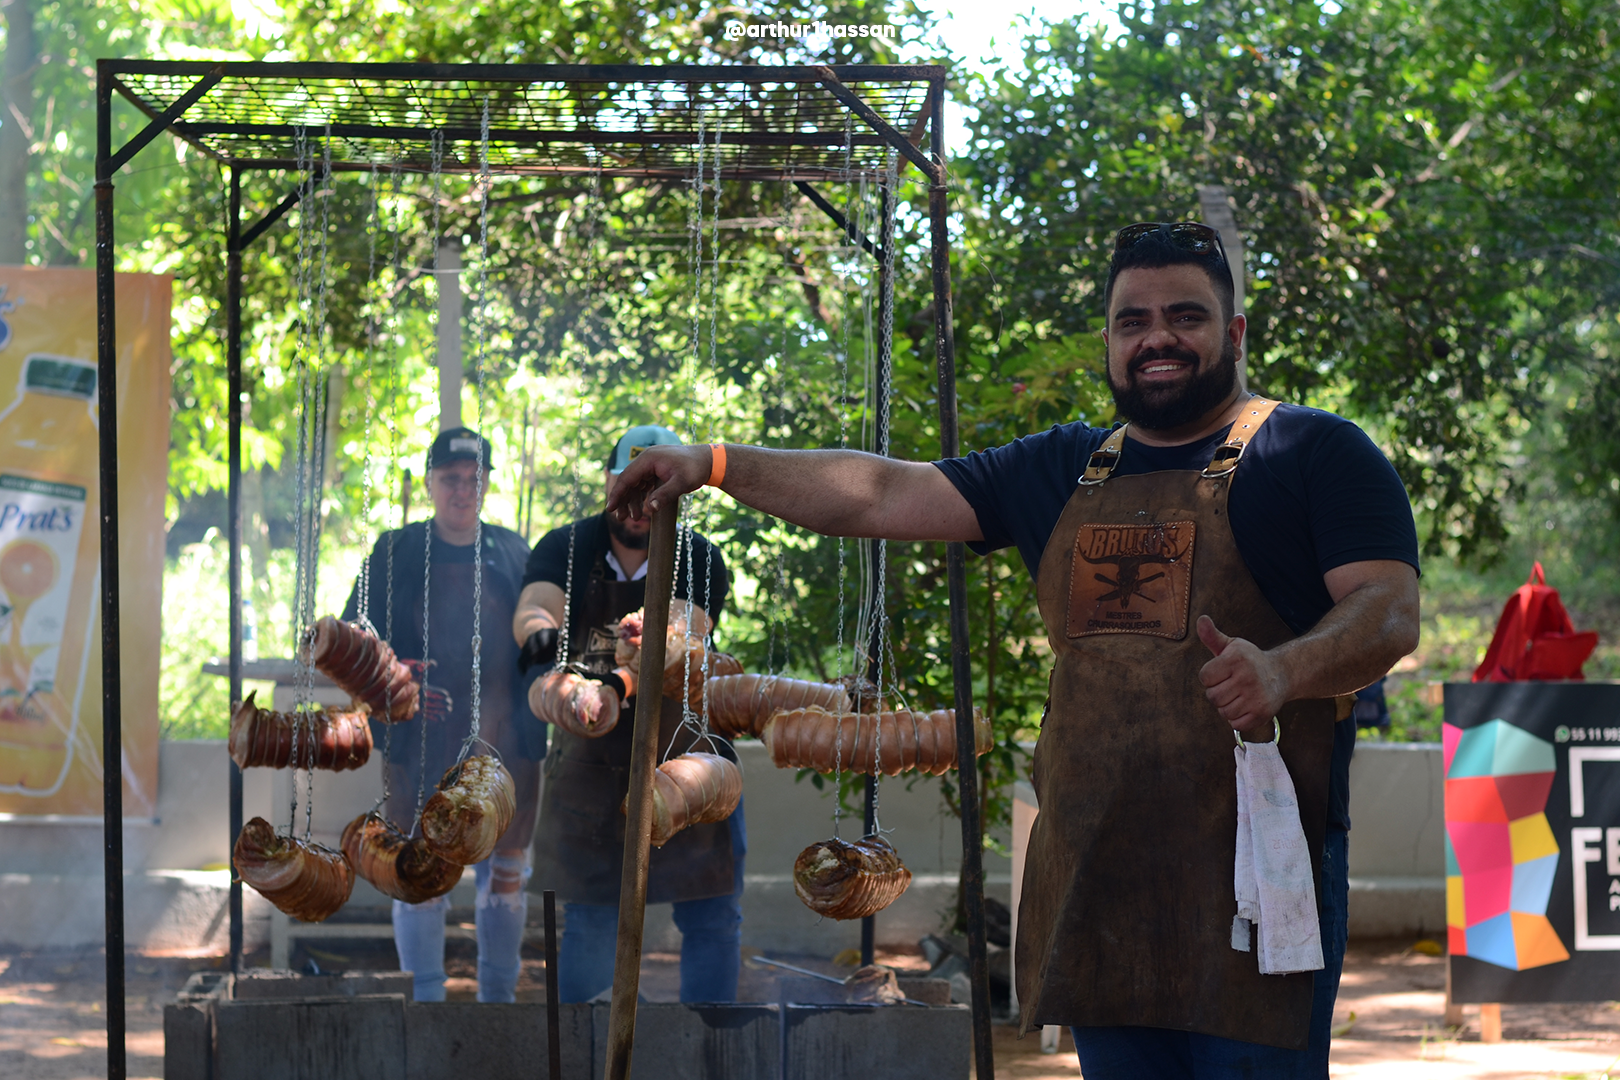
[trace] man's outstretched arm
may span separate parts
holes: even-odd
[[[825,535],[912,540],[977,541],[983,538],[975,512],[944,474],[932,464],[901,461],[852,450],[779,450],[728,443],[722,490],[745,505]],[[711,477],[715,458],[709,446],[651,446],[631,461],[609,492],[607,509],[623,518],[645,516],[667,500],[702,487]]]

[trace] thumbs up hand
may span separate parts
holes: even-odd
[[[1288,698],[1288,680],[1280,665],[1266,652],[1247,640],[1224,634],[1207,614],[1197,619],[1197,634],[1213,656],[1203,667],[1199,676],[1207,697],[1226,721],[1250,742],[1271,741],[1274,732],[1273,718]]]

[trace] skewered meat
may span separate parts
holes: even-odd
[[[707,677],[741,674],[743,668],[734,656],[705,648],[703,641],[713,626],[702,607],[685,601],[677,601],[672,605],[667,626],[663,692],[668,697],[679,698],[686,683],[687,697],[693,708],[701,708],[705,656],[708,661]],[[614,663],[639,675],[644,612],[636,611],[620,619]]]
[[[345,904],[353,889],[354,871],[344,854],[316,843],[278,835],[271,824],[261,817],[255,817],[245,825],[234,847],[233,864],[239,876],[285,914],[305,922],[322,922]]]
[[[349,823],[342,834],[341,847],[356,872],[386,896],[412,904],[424,902],[449,892],[462,877],[462,867],[438,856],[428,849],[422,837],[410,838],[374,811],[361,815]]]
[[[652,846],[661,847],[678,832],[690,825],[723,821],[734,812],[742,796],[742,773],[735,763],[719,755],[707,753],[687,753],[660,764],[654,776]],[[621,807],[621,813],[628,811],[628,795]]]
[[[806,906],[821,915],[839,920],[864,918],[886,908],[906,890],[912,876],[892,846],[881,837],[871,836],[854,843],[835,838],[809,845],[795,860],[793,877],[796,893]]]
[[[256,706],[256,692],[252,692],[233,710],[228,746],[230,755],[239,767],[314,768],[336,771],[361,768],[369,758],[373,742],[365,711],[342,711],[330,708],[302,713],[285,713]],[[297,762],[293,760],[295,742],[297,747]]]
[[[615,644],[615,661],[616,665],[639,671],[639,662],[644,622],[644,610],[638,610],[623,616],[617,627],[617,640]]]
[[[530,708],[536,717],[579,737],[596,738],[605,735],[614,729],[619,719],[621,705],[614,690],[600,682],[565,669],[556,669],[534,683],[529,690]]]
[[[849,991],[850,1001],[860,1003],[895,1004],[905,1000],[905,996],[899,989],[896,975],[893,969],[877,965],[862,967],[843,981]]]
[[[703,667],[705,651],[701,642],[694,639],[691,643],[691,668],[688,682],[688,671],[684,658],[678,657],[674,666],[666,667],[663,688],[665,696],[676,700],[680,699],[683,683],[686,684],[686,697],[692,710],[701,710],[704,696],[705,674]],[[743,669],[739,660],[730,654],[712,650],[707,650],[709,678],[742,675]]]
[[[743,735],[759,736],[770,717],[776,712],[817,706],[835,713],[848,712],[849,701],[847,692],[842,686],[783,677],[753,674],[712,677],[708,680],[709,717],[715,730],[728,737]]]
[[[314,666],[357,701],[367,706],[375,718],[396,722],[411,719],[419,709],[420,687],[409,667],[398,659],[388,644],[360,626],[325,615],[305,635],[305,647]]]
[[[878,714],[836,713],[815,706],[776,713],[765,724],[761,737],[778,768],[809,768],[826,774],[840,769],[857,773],[893,775],[914,769],[935,776],[957,767],[955,710],[949,709],[925,713],[902,710]],[[989,722],[975,709],[975,753],[981,755],[990,749],[992,740]]]
[[[834,681],[845,690],[850,702],[850,711],[865,713],[874,713],[883,711],[880,706],[887,695],[879,695],[877,685],[862,674],[847,674]]]
[[[439,783],[438,791],[429,799],[422,812],[421,829],[428,848],[436,855],[462,866],[472,865],[488,858],[515,815],[515,791],[512,777],[502,764],[492,756],[475,755],[449,769]]]

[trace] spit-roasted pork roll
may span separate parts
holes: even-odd
[[[870,836],[854,843],[835,838],[809,845],[796,859],[793,874],[796,893],[806,906],[823,916],[839,920],[864,918],[884,909],[902,894],[910,883],[911,875],[892,846],[880,836]]]
[[[716,754],[696,752],[681,755],[660,765],[654,775],[652,845],[660,848],[678,832],[690,825],[723,821],[734,812],[742,796],[742,776],[740,768],[733,761]],[[621,812],[628,812],[628,795],[621,807]]]
[[[429,849],[442,858],[463,866],[472,865],[487,859],[515,815],[515,791],[512,777],[503,765],[493,756],[475,755],[449,769],[439,783],[438,789],[422,810],[421,831]]]
[[[773,713],[816,706],[834,713],[847,712],[849,703],[847,693],[842,686],[777,676],[753,674],[739,674],[711,677],[708,682],[709,717],[712,728],[729,739],[744,735],[758,736]]]
[[[256,692],[250,692],[232,713],[228,745],[230,756],[241,769],[252,767],[318,769],[341,771],[361,768],[368,760],[374,743],[365,711],[328,708],[301,713],[280,712],[256,706]]]
[[[375,718],[395,722],[407,720],[416,715],[420,702],[420,686],[409,667],[397,658],[389,644],[358,625],[344,622],[332,616],[324,616],[305,632],[305,647],[314,666],[357,701],[368,707]]]
[[[305,922],[320,922],[332,915],[348,900],[353,888],[354,870],[342,853],[316,843],[278,835],[271,824],[261,817],[255,817],[244,826],[233,851],[233,865],[241,878],[285,914]]]
[[[421,903],[449,892],[462,877],[462,867],[440,857],[429,850],[422,837],[410,838],[374,811],[361,815],[349,823],[342,834],[341,847],[356,872],[386,896],[411,904]]]
[[[761,736],[778,768],[809,768],[825,774],[840,770],[858,773],[893,775],[913,769],[936,776],[957,767],[955,709],[946,709],[925,713],[906,710],[879,713],[833,713],[818,706],[776,713],[766,723]],[[975,710],[975,753],[981,755],[990,749],[992,740],[989,722]]]

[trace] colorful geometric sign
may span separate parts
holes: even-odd
[[[1560,851],[1545,812],[1557,769],[1553,744],[1499,718],[1471,728],[1443,725],[1445,793],[1448,950],[1455,956],[1469,956],[1516,972],[1568,960],[1570,955],[1547,916]]]

